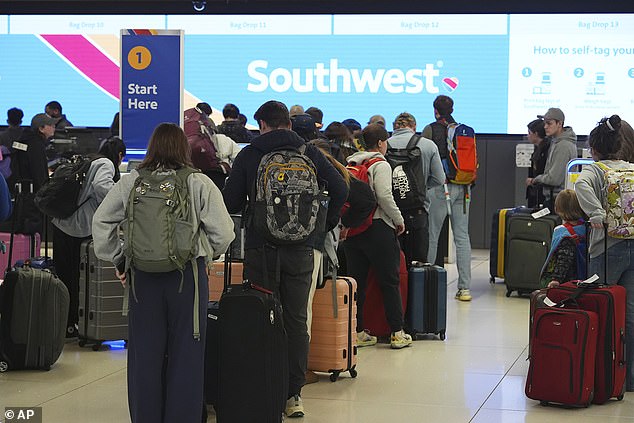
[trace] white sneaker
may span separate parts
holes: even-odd
[[[287,400],[286,404],[285,413],[287,417],[304,417],[304,412],[303,403],[301,397],[298,395],[294,395]]]
[[[407,334],[402,330],[392,333],[391,338],[390,346],[394,349],[401,349],[409,346],[413,343],[412,338],[409,334]]]
[[[361,331],[363,332],[357,332],[357,347],[361,347],[372,346],[376,344],[377,344],[377,337],[371,335],[365,331]]]
[[[456,294],[455,298],[461,301],[471,301],[472,297],[469,289],[459,289]]]

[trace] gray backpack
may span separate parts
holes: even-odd
[[[328,199],[319,187],[315,165],[310,158],[305,155],[306,144],[298,148],[286,147],[272,151],[264,155],[260,162],[256,175],[252,220],[257,231],[267,240],[275,244],[298,244],[304,242],[316,230],[324,231]]]
[[[198,242],[198,226],[194,227],[190,217],[189,196],[187,181],[188,176],[199,171],[186,167],[177,170],[163,169],[152,171],[141,169],[130,193],[123,226],[124,236],[124,253],[129,266],[147,272],[166,272],[184,268],[187,262],[195,258],[193,254]]]

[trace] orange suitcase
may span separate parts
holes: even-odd
[[[316,289],[313,300],[311,337],[308,360],[308,369],[318,372],[324,372],[331,373],[330,380],[334,382],[338,379],[340,373],[348,371],[353,378],[357,376],[356,365],[357,357],[356,334],[356,315],[357,311],[356,300],[357,286],[356,282],[352,277],[338,277],[334,287],[331,279],[326,279],[324,288]]]
[[[213,262],[213,270],[208,282],[209,286],[209,301],[219,301],[224,287],[224,262]],[[230,284],[241,284],[243,280],[243,263],[233,262],[231,271],[231,279]]]

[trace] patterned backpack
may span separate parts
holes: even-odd
[[[303,242],[316,230],[324,231],[328,199],[319,187],[315,165],[311,159],[305,155],[306,144],[296,148],[289,146],[274,150],[264,155],[260,162],[257,172],[253,198],[251,221],[258,232],[267,240],[275,244],[299,244]]]
[[[601,162],[597,162],[594,164],[603,171],[606,185],[606,202],[605,206],[608,235],[613,238],[630,239],[634,238],[634,167],[627,169],[614,169]]]

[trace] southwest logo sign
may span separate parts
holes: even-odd
[[[318,92],[323,93],[376,93],[383,91],[392,94],[418,94],[424,92],[431,94],[438,94],[440,84],[454,92],[458,85],[458,79],[453,77],[440,80],[440,73],[439,66],[427,63],[424,68],[415,68],[404,70],[396,68],[389,69],[347,68],[340,66],[338,59],[330,59],[329,63],[317,63],[311,68],[295,68],[289,69],[281,67],[270,69],[268,60],[254,60],[249,63],[247,69],[248,76],[251,80],[247,85],[247,90],[251,92],[263,92],[269,89],[279,93],[291,91],[302,93]]]
[[[447,78],[443,78],[443,81],[442,79],[444,89],[448,92],[451,93],[456,90],[459,84],[459,82],[458,78],[454,77],[451,77]]]

